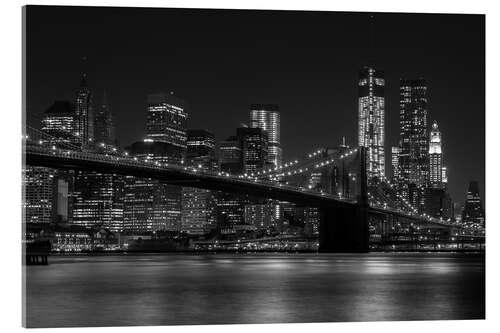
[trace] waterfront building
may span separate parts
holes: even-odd
[[[279,106],[272,104],[252,104],[250,107],[250,127],[255,128],[261,128],[267,134],[268,148],[267,162],[274,167],[279,167],[282,163],[282,149],[280,141],[280,119]]]
[[[244,195],[240,195],[229,193],[219,192],[215,193],[217,209],[216,210],[217,228],[220,233],[225,234],[235,233],[238,227],[245,224],[244,211],[245,213],[245,203],[246,199]],[[220,142],[218,150],[219,154],[220,170],[223,172],[238,175],[243,174],[244,169],[243,162],[243,154],[240,139],[236,136],[230,136],[225,140]]]
[[[139,234],[161,231],[172,231],[176,232],[180,231],[181,215],[182,187],[163,183],[156,179],[127,176],[124,181],[124,230],[126,233]],[[136,142],[125,149],[130,155],[139,159],[162,163],[180,163],[178,152],[178,148],[168,143],[146,140]]]
[[[401,194],[415,207],[420,211],[424,211],[424,192],[429,180],[429,139],[427,121],[428,106],[427,91],[427,84],[425,80],[421,78],[413,80],[400,79],[400,135],[401,149],[399,157],[400,177],[398,186]]]
[[[207,233],[216,228],[216,201],[215,194],[209,190],[190,187],[182,187],[182,194],[181,225],[181,231],[194,235],[199,235]],[[209,171],[213,172],[218,170],[218,163],[215,154],[215,138],[213,133],[203,130],[192,129],[187,131],[187,142],[186,165],[197,168],[198,170]]]
[[[222,192],[216,192],[216,200],[217,208],[216,212],[217,222],[217,229],[220,234],[233,234],[240,230],[248,229],[248,226],[245,222],[245,210],[246,196]]]
[[[385,101],[384,92],[385,86],[384,73],[372,67],[365,67],[359,71],[358,92],[358,145],[363,146],[367,148],[367,176],[370,182],[376,178],[385,178]]]
[[[73,204],[72,197],[74,186],[74,170],[59,170],[56,172],[55,179],[54,206],[53,209],[53,221],[56,223],[73,223]]]
[[[265,230],[276,227],[278,222],[279,216],[279,209],[275,203],[271,202],[267,202],[263,203],[257,203],[249,204],[245,205],[244,210],[244,216],[246,224],[254,226],[256,229]]]
[[[23,195],[23,223],[42,223],[47,224],[52,222],[54,199],[54,191],[56,170],[50,168],[26,166],[23,170],[22,175],[23,173],[22,183],[24,192]]]
[[[115,174],[105,174],[97,172],[75,171],[74,190],[72,194],[73,206],[73,223],[85,227],[101,227],[106,228],[114,232],[121,232],[123,229],[123,176]]]
[[[319,235],[320,213],[320,209],[317,207],[306,207],[305,206],[303,215],[304,221],[304,231],[303,231],[306,236],[315,236]]]

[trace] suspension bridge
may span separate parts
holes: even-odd
[[[92,150],[87,150],[59,137],[54,137],[27,125],[23,140],[24,157],[26,165],[65,169],[82,170],[158,179],[163,182],[180,186],[186,186],[239,194],[244,194],[294,203],[300,206],[318,207],[320,215],[319,238],[319,252],[369,252],[370,231],[375,230],[380,233],[381,239],[390,234],[393,241],[398,232],[422,230],[418,237],[425,237],[426,241],[430,239],[440,239],[464,236],[460,226],[447,220],[439,219],[418,213],[417,209],[399,195],[387,179],[381,179],[375,184],[367,184],[365,164],[365,147],[336,149],[318,149],[301,159],[288,162],[279,167],[264,169],[252,174],[232,174],[220,171],[208,171],[198,167],[168,163],[163,163],[149,159],[139,159],[115,148],[107,152],[99,153]],[[313,174],[317,176],[317,182],[306,184]]]

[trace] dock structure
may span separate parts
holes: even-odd
[[[25,265],[48,265],[48,257],[51,249],[51,245],[50,241],[36,241],[32,243],[26,243],[24,251],[25,251]]]

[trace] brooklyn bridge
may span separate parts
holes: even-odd
[[[225,172],[208,171],[198,167],[164,163],[130,156],[125,152],[118,152],[113,154],[92,152],[60,141],[28,125],[23,140],[23,146],[26,165],[75,170],[92,171],[157,179],[164,183],[248,195],[293,203],[300,206],[315,207],[319,209],[320,217],[318,251],[323,252],[344,253],[369,252],[371,243],[389,241],[395,243],[457,244],[471,243],[480,244],[484,243],[484,238],[469,234],[462,229],[461,225],[422,214],[396,191],[393,185],[386,178],[367,181],[366,170],[366,152],[364,147],[340,149],[317,149],[300,160],[289,161],[280,166],[248,174],[232,174]],[[301,186],[300,177],[319,170],[327,171],[327,186],[320,190]]]

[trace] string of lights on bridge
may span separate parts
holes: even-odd
[[[340,159],[349,157],[356,153],[358,149],[352,149],[345,152],[337,158],[325,156],[323,161],[312,160],[326,151],[323,149],[319,149],[307,155],[305,162],[313,161],[311,166],[298,166],[303,161],[295,160],[287,162],[280,166],[264,170],[256,173],[237,175],[219,171],[216,175],[255,182],[264,182],[271,181],[274,185],[283,186],[281,182],[283,177],[302,174],[311,170],[320,169],[335,163]],[[53,154],[60,153],[64,155],[70,155],[74,153],[84,153],[118,161],[153,164],[154,166],[159,168],[177,166],[153,160],[149,155],[144,159],[129,156],[128,152],[119,150],[115,147],[102,143],[97,146],[109,150],[112,154],[107,153],[103,154],[80,152],[80,148],[67,142],[61,142],[60,138],[56,138],[34,128],[28,127],[28,131],[35,135],[26,134],[21,138],[24,140],[31,140],[44,148],[49,148]],[[433,218],[426,214],[418,214],[418,210],[401,195],[399,193],[393,192],[392,195],[396,196],[410,211],[405,212],[398,209],[399,213],[406,213],[413,217],[418,217],[435,222],[443,223],[444,221]],[[386,200],[382,199],[382,204],[371,192],[367,192],[372,205],[374,200],[386,210],[392,210]],[[210,174],[200,165],[195,166],[181,166],[185,171],[200,172]],[[393,191],[395,186],[384,176],[382,180],[389,186],[389,188]],[[50,142],[57,142],[61,147],[54,145],[47,147]],[[320,189],[319,194],[331,196]],[[268,177],[264,180],[258,176]],[[306,189],[299,187],[300,191]],[[180,162],[184,165],[184,160]],[[294,167],[296,169],[287,169]],[[284,185],[288,185],[287,181]]]

